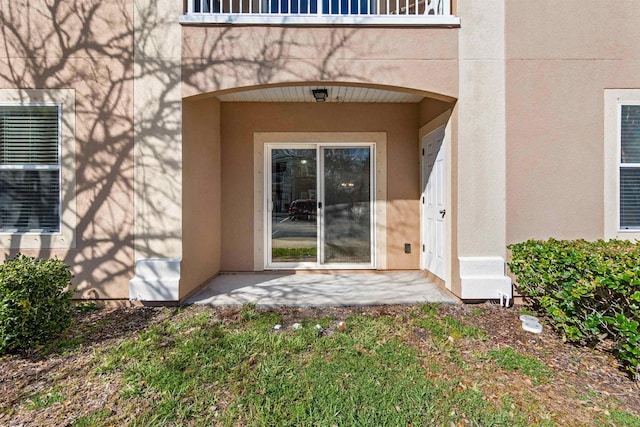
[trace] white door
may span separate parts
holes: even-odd
[[[422,206],[422,223],[421,238],[422,242],[421,267],[439,277],[445,280],[445,222],[447,214],[445,204],[445,155],[446,149],[443,144],[444,136],[444,126],[422,138],[422,196],[421,200]]]

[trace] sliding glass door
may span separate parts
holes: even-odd
[[[347,263],[370,264],[372,259],[371,182],[371,147],[323,148],[323,191],[324,195],[323,214],[323,223],[321,245],[321,263]]]
[[[373,187],[373,144],[310,144],[280,145],[274,144],[267,147],[268,187],[266,204],[267,208],[267,256],[265,261],[267,268],[314,268],[319,267],[374,268]]]
[[[317,263],[318,224],[317,205],[317,154],[315,148],[273,148],[271,152],[271,198],[270,202],[271,244],[271,263]]]

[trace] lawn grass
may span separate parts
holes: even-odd
[[[439,425],[465,419],[475,425],[527,425],[526,416],[514,414],[509,406],[488,404],[481,389],[456,389],[457,381],[439,381],[426,378],[418,352],[400,339],[405,325],[397,325],[390,317],[352,316],[346,320],[347,327],[330,335],[323,334],[316,326],[331,327],[329,318],[303,322],[301,328],[277,332],[272,328],[283,320],[276,312],[255,313],[249,308],[242,311],[244,323],[224,326],[214,321],[209,313],[202,313],[186,322],[167,321],[144,332],[136,340],[127,340],[102,357],[96,369],[97,375],[119,370],[125,379],[121,395],[126,399],[154,401],[153,409],[139,414],[136,425],[196,424],[277,426],[294,425],[360,426],[375,425],[425,425],[431,421]],[[446,319],[441,326],[449,332],[464,328]],[[473,336],[482,332],[472,328]],[[424,314],[418,321],[431,316]]]
[[[27,407],[30,409],[42,409],[47,408],[53,405],[54,403],[63,402],[65,401],[65,397],[56,390],[51,390],[44,392],[36,393],[30,396],[27,401]]]
[[[543,362],[536,358],[519,352],[510,347],[504,347],[497,350],[489,350],[482,358],[485,360],[495,361],[498,367],[511,371],[518,371],[532,379],[534,383],[538,384],[549,381],[553,377],[553,373]]]
[[[251,305],[244,306],[231,317],[219,317],[215,309],[173,309],[165,318],[96,351],[85,379],[92,384],[117,383],[117,391],[107,407],[96,406],[73,419],[70,425],[79,426],[129,425],[134,426],[384,426],[464,425],[477,426],[543,426],[566,425],[572,414],[560,414],[537,397],[535,387],[549,387],[556,374],[536,357],[523,354],[508,346],[496,346],[487,351],[490,334],[473,323],[473,317],[482,315],[482,309],[469,309],[469,320],[444,314],[436,304],[411,307],[402,313],[372,315],[354,310],[346,318],[335,318],[325,313],[319,317],[300,319],[300,327],[294,327],[290,318],[284,319],[281,311],[260,310]],[[27,396],[25,406],[28,411],[47,411],[69,401],[73,392],[61,384],[41,389]],[[594,425],[640,425],[640,418],[601,398],[597,403],[602,410],[593,416]],[[512,378],[508,394],[497,390],[503,378]],[[585,400],[584,406],[596,406],[595,396]],[[469,350],[482,343],[484,351]]]
[[[295,258],[293,259],[302,258],[315,258],[317,255],[317,247],[303,248],[288,248],[272,248],[272,256],[274,259],[289,258]]]

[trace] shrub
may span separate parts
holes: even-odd
[[[512,261],[507,264],[516,277],[516,288],[534,310],[547,316],[554,327],[561,332],[567,341],[593,346],[604,338],[612,338],[615,343],[615,353],[625,368],[636,380],[640,379],[640,244],[617,240],[588,242],[584,240],[565,241],[551,239],[547,241],[532,240],[507,246],[512,252]]]
[[[61,333],[71,324],[72,314],[71,301],[72,291],[67,290],[72,282],[70,268],[63,261],[56,259],[38,259],[19,255],[0,264],[0,354],[30,349],[44,342],[55,334]]]

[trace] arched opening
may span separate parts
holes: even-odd
[[[205,94],[183,99],[183,284],[194,288],[221,271],[259,271],[273,269],[330,269],[417,270],[421,268],[421,253],[424,247],[421,229],[423,223],[421,205],[424,193],[421,136],[436,119],[447,121],[456,100],[446,96],[405,88],[376,85],[306,82],[241,88]],[[313,92],[319,89],[324,100],[317,99]]]

